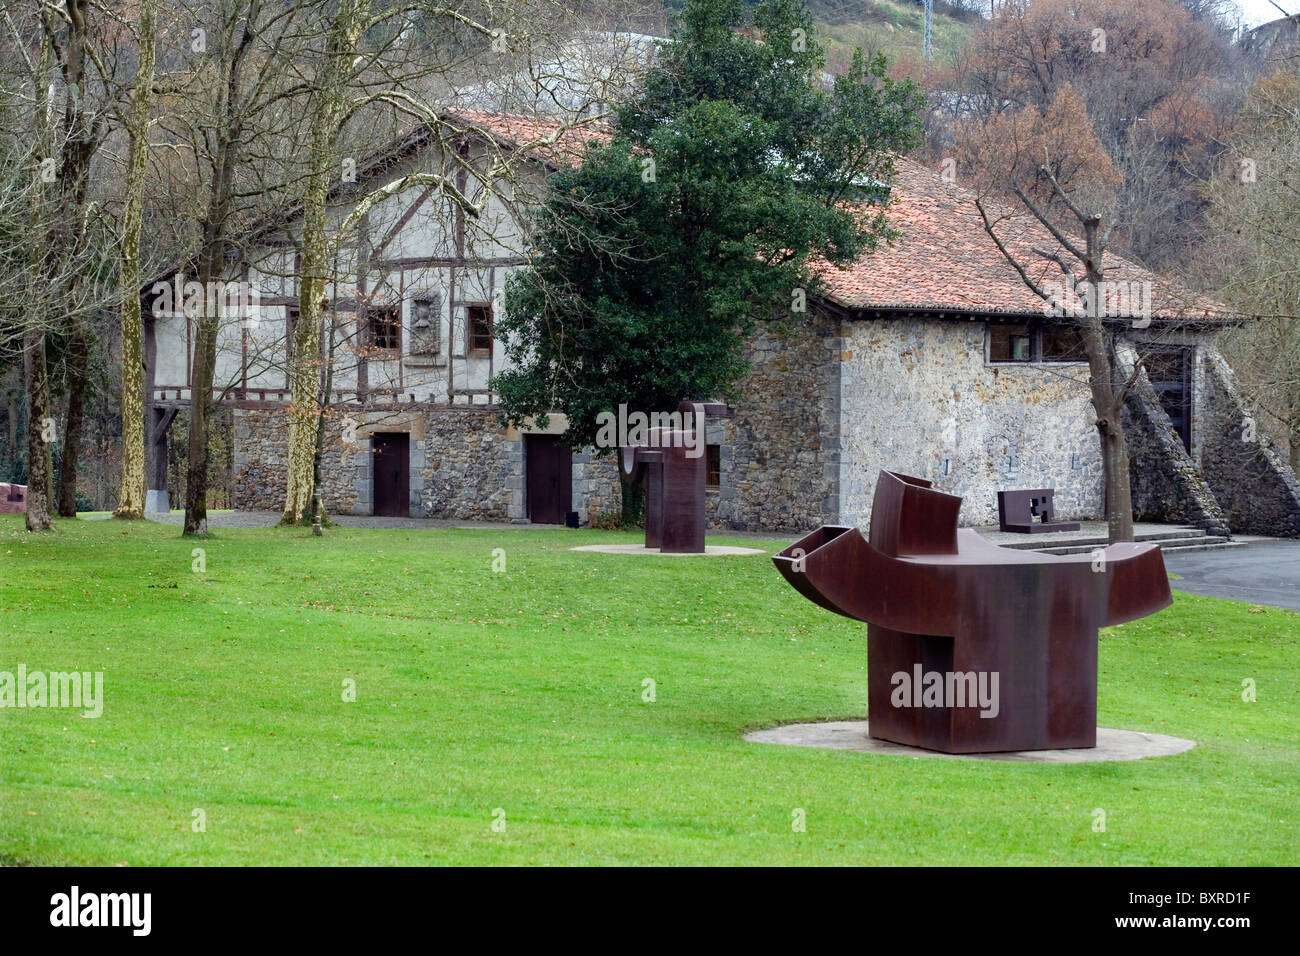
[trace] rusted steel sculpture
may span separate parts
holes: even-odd
[[[24,485],[4,483],[0,483],[0,513],[19,514],[26,512],[26,497],[27,487]]]
[[[679,407],[682,428],[658,427],[649,429],[646,445],[621,446],[618,458],[624,481],[632,483],[644,480],[646,492],[645,513],[646,529],[645,546],[669,553],[703,553],[705,549],[705,513],[707,466],[704,424],[707,417],[730,417],[733,411],[726,404],[683,402]]]
[[[1055,492],[1051,489],[1024,490],[1003,491],[997,492],[1000,530],[1004,532],[1025,533],[1038,533],[1056,531],[1075,531],[1081,529],[1078,522],[1056,522],[1053,500]]]
[[[828,610],[868,623],[868,727],[872,737],[949,753],[963,753],[1096,747],[1098,629],[1150,615],[1172,603],[1159,546],[1123,543],[1083,555],[1057,556],[997,547],[972,530],[956,528],[961,498],[934,490],[927,481],[891,472],[880,472],[867,539],[855,527],[823,526],[773,557],[783,576],[804,596]]]

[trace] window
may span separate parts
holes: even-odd
[[[720,487],[720,446],[716,444],[707,444],[706,449],[706,486],[710,489],[716,489]]]
[[[1028,325],[996,325],[989,326],[989,362],[1028,362],[1032,360],[1032,339]]]
[[[369,315],[371,334],[371,344],[375,349],[396,351],[400,349],[401,314],[399,306],[382,306],[369,309]]]
[[[1087,361],[1080,331],[1075,326],[1038,322],[1013,324],[991,323],[987,326],[988,363],[1083,363]]]
[[[1042,362],[1079,362],[1086,361],[1082,338],[1078,329],[1068,326],[1045,326],[1041,333]]]
[[[472,305],[467,307],[467,320],[469,340],[469,349],[471,353],[486,354],[491,352],[493,343],[492,314],[492,306],[484,305]]]
[[[288,367],[292,368],[294,355],[294,338],[300,315],[299,307],[291,306],[286,308],[287,323],[286,346],[286,355]]]

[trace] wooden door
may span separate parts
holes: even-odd
[[[409,517],[409,435],[402,433],[379,433],[372,436],[373,460],[373,513],[377,516]]]
[[[530,522],[542,524],[563,524],[571,505],[572,454],[570,450],[560,445],[555,435],[527,435],[525,449],[527,481],[526,486],[528,515]]]

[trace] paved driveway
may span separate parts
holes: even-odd
[[[1195,552],[1183,555],[1174,553],[1163,556],[1167,571],[1180,575],[1182,579],[1171,581],[1171,587],[1190,593],[1300,610],[1300,541],[1269,541],[1250,544],[1244,547],[1218,551]]]

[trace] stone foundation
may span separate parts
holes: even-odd
[[[287,469],[288,429],[287,409],[237,409],[233,411],[234,452],[233,457],[234,507],[239,510],[282,511],[284,507]],[[339,409],[339,417],[327,423],[322,463],[322,500],[327,513],[370,513],[357,511],[358,496],[355,475],[359,469],[365,469],[368,478],[367,444],[347,446],[342,442],[341,417],[347,410]]]
[[[322,466],[322,497],[328,513],[373,514],[372,433],[410,434],[409,513],[412,517],[505,522],[526,520],[523,436],[500,425],[496,410],[480,407],[415,404],[386,410],[342,405],[328,424]],[[288,434],[287,412],[282,409],[234,409],[234,475],[236,509],[281,511],[284,504]],[[588,450],[573,454],[573,508],[586,524],[602,513],[620,509],[617,468],[611,456],[596,457]],[[355,427],[356,441],[344,443],[343,426],[349,421]]]
[[[523,518],[523,446],[520,440],[511,438],[498,422],[496,413],[485,409],[442,407],[423,412],[423,441],[412,438],[411,469],[419,481],[412,481],[412,498],[418,497],[419,517],[464,520],[507,521]],[[423,454],[417,464],[416,445]]]
[[[938,489],[963,497],[962,525],[996,524],[996,491],[1019,488],[1053,488],[1058,516],[1064,521],[1102,516],[1102,469],[1085,365],[993,364],[985,361],[985,322],[881,317],[842,323],[828,315],[813,315],[788,327],[764,325],[750,341],[751,372],[740,385],[735,417],[708,425],[708,442],[719,446],[719,486],[707,494],[709,529],[801,533],[826,523],[867,523],[877,472],[889,468],[930,480]],[[1198,349],[1193,394],[1193,455],[1185,450],[1144,374],[1133,390],[1125,412],[1135,520],[1195,524],[1210,531],[1300,536],[1300,483],[1262,433],[1256,442],[1242,441],[1248,416],[1226,364],[1210,344],[1187,342]],[[382,431],[410,434],[410,515],[417,517],[473,521],[527,521],[524,433],[501,427],[495,407],[414,403],[386,408],[341,407],[328,425],[322,490],[328,512],[373,514],[371,435]],[[234,410],[234,503],[236,508],[278,511],[283,507],[287,429],[285,409]],[[573,453],[571,507],[584,525],[622,507],[615,457],[588,449]],[[356,426],[356,442],[343,443],[343,425],[348,417]]]

